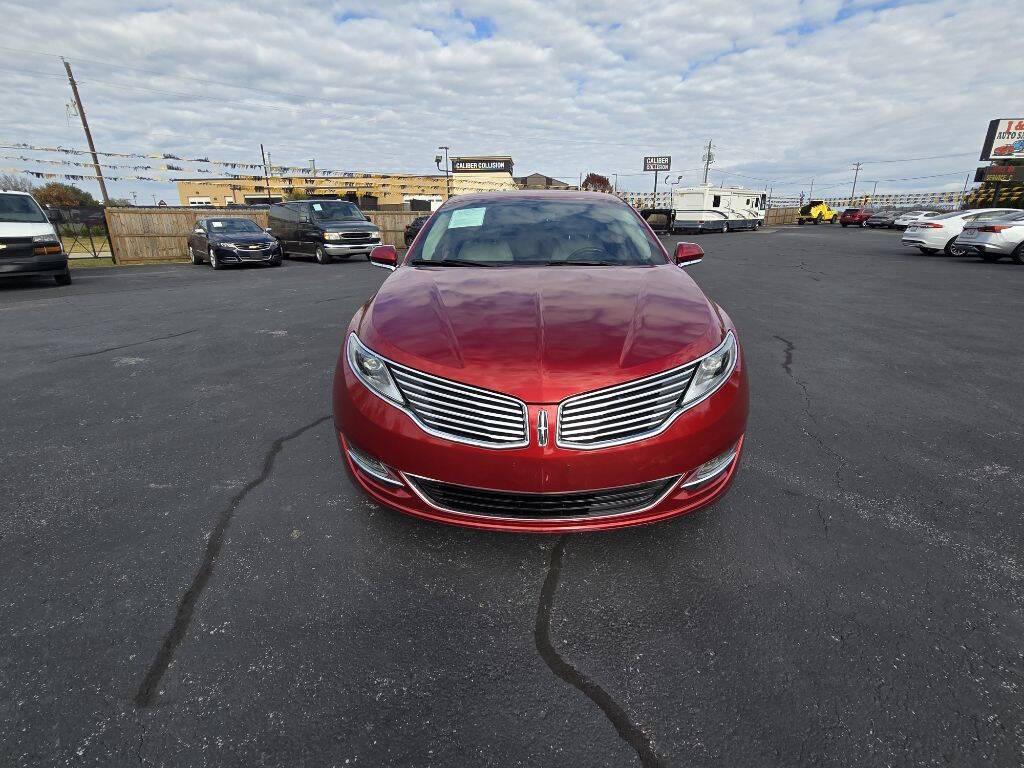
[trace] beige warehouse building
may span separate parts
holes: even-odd
[[[416,175],[319,171],[305,176],[273,174],[267,177],[247,174],[224,177],[204,177],[175,179],[181,204],[187,206],[217,206],[263,204],[291,199],[314,198],[338,198],[351,200],[367,210],[433,210],[450,196],[475,192],[510,191],[518,188],[512,175],[512,158],[506,156],[452,157],[452,174]]]

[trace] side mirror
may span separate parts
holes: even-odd
[[[201,234],[205,231],[200,227],[196,227],[193,231],[193,233],[197,234]]]
[[[701,262],[704,256],[704,251],[698,244],[690,242],[681,242],[677,244],[674,254],[674,261],[677,266],[683,267],[695,264]]]
[[[300,223],[309,223],[310,221],[309,215],[302,213],[304,214],[300,214],[299,219]]]
[[[373,265],[393,271],[397,268],[398,256],[396,248],[390,245],[379,245],[372,249],[369,259]]]
[[[272,227],[267,226],[269,227],[264,228],[264,231],[269,234],[272,233]]]

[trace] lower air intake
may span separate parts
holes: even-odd
[[[678,477],[622,487],[570,493],[523,493],[489,490],[451,484],[410,476],[409,479],[429,502],[442,509],[454,512],[481,516],[520,519],[588,518],[624,514],[640,511],[653,505],[678,481]]]

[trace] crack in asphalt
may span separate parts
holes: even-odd
[[[127,344],[102,349],[90,352],[76,354],[53,359],[49,361],[51,363],[103,354],[108,352],[120,350],[150,343],[158,341],[171,339],[187,335],[198,332],[199,328],[190,330],[165,336],[157,337]]]
[[[623,707],[604,689],[565,660],[554,647],[551,636],[551,613],[554,596],[559,583],[567,536],[562,534],[552,550],[548,571],[541,592],[535,629],[535,641],[539,654],[554,674],[580,691],[599,707],[615,728],[621,738],[635,750],[644,768],[665,768],[667,761],[657,753],[650,737],[629,716]]]
[[[836,465],[833,471],[833,483],[840,498],[847,493],[842,481],[842,472],[847,463],[846,459],[825,442],[818,432],[821,426],[811,407],[811,397],[806,383],[793,373],[792,366],[794,353],[796,348],[793,342],[779,335],[773,337],[785,344],[784,357],[782,366],[786,373],[801,389],[803,396],[805,414],[815,427],[817,431],[803,429],[804,433],[816,443],[821,451],[831,457]],[[825,499],[820,499],[816,505],[816,513],[824,529],[827,538],[829,532],[828,520],[824,512]]]
[[[330,419],[331,415],[325,415],[273,441],[264,459],[262,472],[238,491],[218,514],[216,524],[208,538],[202,561],[189,587],[180,600],[171,629],[167,633],[134,698],[136,706],[143,708],[152,706],[162,679],[172,661],[178,647],[186,636],[197,604],[212,575],[216,560],[224,546],[225,536],[235,512],[247,495],[266,481],[271,474],[276,458],[285,444]]]

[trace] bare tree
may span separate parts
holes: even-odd
[[[19,174],[13,174],[5,173],[0,175],[0,189],[6,190],[26,192],[33,192],[34,186],[30,179]]]

